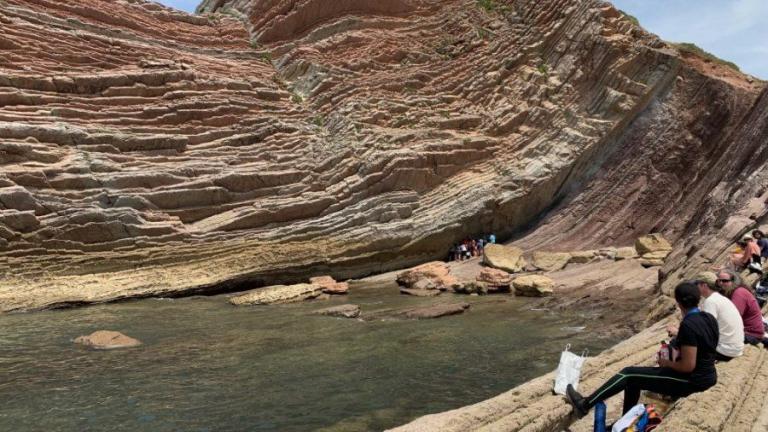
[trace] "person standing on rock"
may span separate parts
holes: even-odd
[[[489,243],[491,244],[495,244],[496,242],[496,238],[495,234],[491,233],[488,238]]]
[[[740,279],[734,272],[723,270],[718,275],[718,283],[725,295],[731,300],[738,312],[743,322],[745,342],[754,345],[759,343],[763,343],[764,347],[768,348],[768,340],[765,336],[761,310],[754,295],[740,283]]]
[[[627,412],[638,403],[641,390],[646,390],[674,397],[684,397],[694,393],[704,391],[717,383],[717,373],[715,367],[716,349],[719,337],[717,321],[713,316],[698,309],[701,294],[696,284],[686,281],[676,286],[674,293],[675,299],[683,317],[677,336],[677,344],[680,354],[677,359],[658,359],[659,367],[626,367],[586,398],[580,394],[569,384],[566,389],[566,398],[580,417],[584,416],[599,402],[624,391],[623,413]]]
[[[703,299],[700,308],[714,317],[717,321],[719,332],[719,340],[716,350],[716,360],[727,362],[743,354],[744,344],[744,327],[741,316],[733,303],[719,292],[718,277],[714,272],[702,272],[692,280],[697,286]],[[671,327],[667,329],[671,337],[677,335],[677,327]]]

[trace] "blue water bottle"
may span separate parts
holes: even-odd
[[[595,405],[594,418],[594,432],[606,432],[606,406],[605,402],[601,401]]]

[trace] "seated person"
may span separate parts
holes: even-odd
[[[733,253],[731,259],[733,265],[736,270],[740,270],[749,268],[751,272],[758,273],[762,273],[762,261],[760,248],[752,235],[745,235],[739,243],[739,245],[742,249],[741,253]],[[749,265],[753,263],[753,267]]]
[[[765,234],[760,230],[754,230],[751,235],[754,237],[761,252],[761,257],[765,262],[768,257],[768,239],[766,239]]]
[[[726,297],[728,297],[733,303],[740,315],[744,326],[745,342],[754,345],[762,342],[765,347],[768,348],[768,340],[765,336],[764,328],[761,311],[756,298],[741,282],[740,278],[733,272],[726,270],[722,270],[718,276],[718,283]]]
[[[718,327],[716,319],[708,313],[700,311],[697,307],[701,296],[698,288],[694,283],[685,281],[675,288],[674,296],[683,318],[678,331],[677,344],[680,354],[678,358],[669,360],[663,359],[658,360],[659,367],[627,367],[615,375],[589,396],[583,397],[569,385],[566,390],[566,397],[578,415],[583,417],[598,402],[624,391],[623,413],[627,412],[638,403],[641,390],[647,390],[674,397],[682,397],[711,388],[717,382],[717,373],[715,367],[716,348],[718,344]]]
[[[716,350],[716,359],[720,361],[728,361],[743,354],[744,344],[744,327],[740,313],[731,301],[719,292],[720,288],[717,281],[717,275],[712,272],[702,272],[691,281],[696,284],[703,300],[699,309],[712,315],[717,321],[719,332],[719,340]],[[669,326],[668,330],[669,336],[677,336],[678,326]]]

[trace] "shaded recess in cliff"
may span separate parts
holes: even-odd
[[[467,235],[493,231],[504,238],[548,215],[521,243],[553,250],[566,245],[616,244],[653,229],[678,239],[694,233],[705,217],[695,210],[706,204],[714,216],[725,195],[737,207],[749,201],[734,184],[751,182],[739,157],[752,145],[742,134],[760,120],[757,99],[764,84],[727,69],[680,57],[675,49],[637,27],[609,4],[593,0],[501,1],[489,12],[472,0],[317,1],[313,0],[206,1],[199,10],[216,13],[194,17],[143,0],[59,2],[40,0],[0,1],[0,257],[5,275],[0,284],[2,310],[30,309],[152,295],[167,295],[294,280],[325,272],[343,278],[383,271],[442,257],[452,242]]]

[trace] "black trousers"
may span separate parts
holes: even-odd
[[[656,367],[627,367],[611,378],[587,398],[588,406],[590,410],[597,402],[602,401],[624,391],[623,413],[627,412],[638,403],[641,390],[646,390],[674,397],[684,397],[702,390],[691,384],[687,375],[681,374],[669,369]]]

